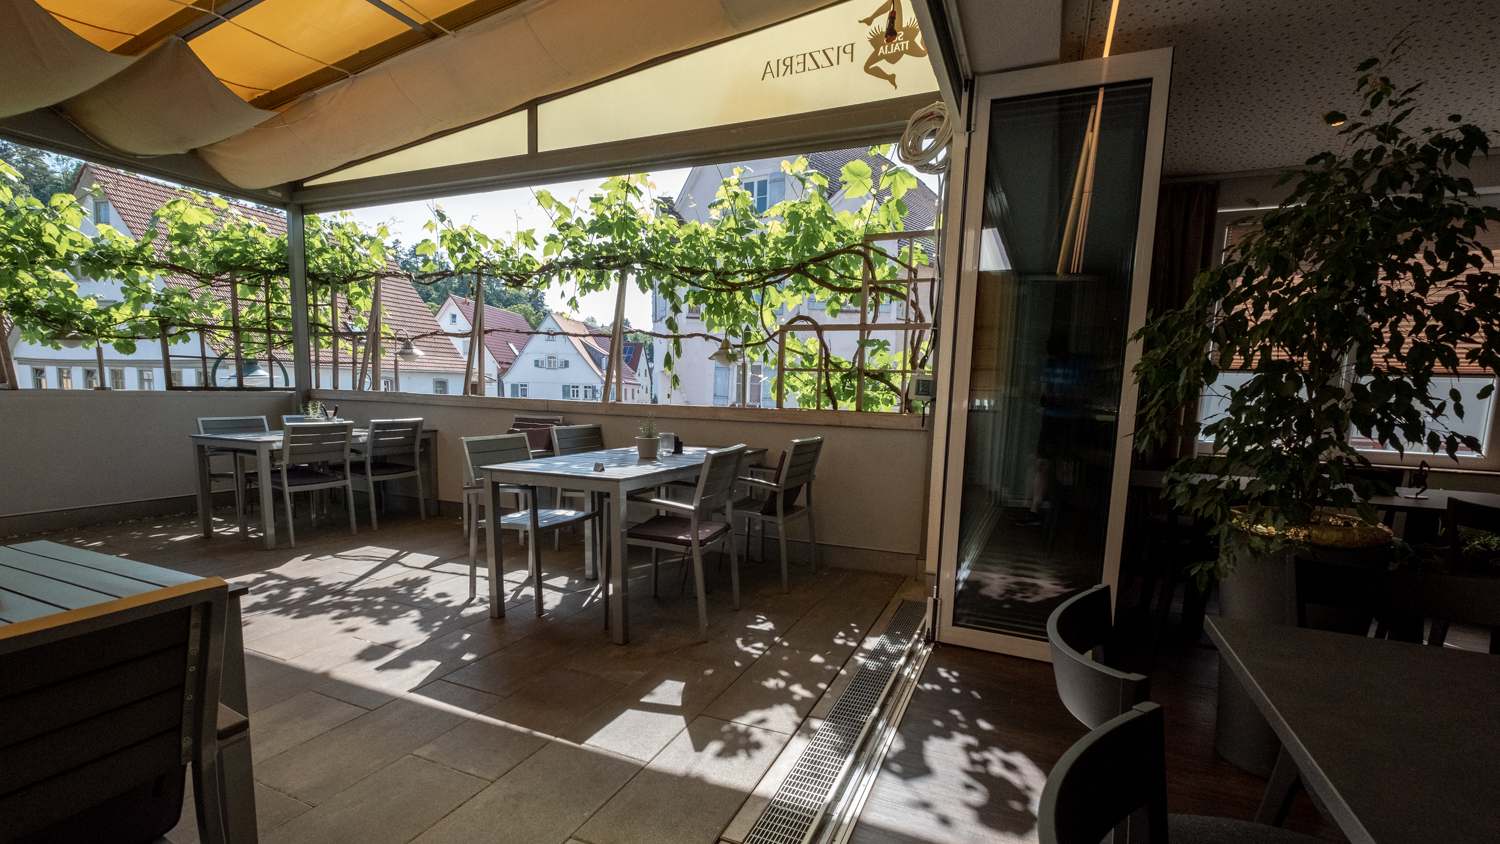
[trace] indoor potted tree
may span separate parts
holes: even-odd
[[[1415,447],[1453,460],[1460,450],[1479,451],[1477,438],[1453,430],[1450,423],[1467,412],[1459,392],[1445,383],[1464,364],[1493,374],[1500,366],[1500,282],[1491,252],[1477,238],[1488,224],[1500,221],[1500,209],[1482,205],[1461,169],[1490,146],[1485,132],[1452,114],[1446,128],[1407,129],[1420,85],[1399,89],[1386,74],[1399,52],[1399,44],[1384,59],[1368,59],[1357,68],[1356,92],[1363,103],[1354,119],[1333,111],[1323,117],[1346,140],[1342,152],[1321,152],[1277,184],[1296,183],[1281,205],[1266,212],[1219,266],[1199,274],[1185,307],[1157,315],[1137,336],[1146,349],[1134,372],[1142,394],[1135,446],[1146,452],[1182,432],[1174,412],[1212,388],[1225,400],[1225,412],[1201,427],[1212,453],[1178,460],[1166,473],[1163,496],[1209,524],[1220,540],[1220,558],[1195,569],[1200,588],[1228,576],[1236,563],[1273,554],[1289,541],[1337,544],[1374,525],[1373,483],[1353,471],[1371,464],[1351,440],[1355,436],[1401,453]],[[1220,385],[1220,375],[1234,370],[1249,377],[1235,385]],[[1477,398],[1488,400],[1493,386],[1485,386]]]
[[[1387,75],[1397,50],[1358,66],[1356,90],[1363,104],[1354,119],[1333,111],[1323,117],[1345,140],[1343,151],[1319,153],[1277,184],[1296,183],[1289,196],[1234,246],[1221,266],[1199,274],[1185,307],[1157,315],[1137,336],[1146,349],[1134,372],[1141,396],[1136,447],[1147,453],[1175,435],[1199,436],[1196,420],[1183,432],[1175,411],[1214,389],[1225,409],[1200,429],[1212,452],[1179,460],[1165,473],[1163,496],[1203,521],[1219,538],[1219,558],[1194,568],[1199,589],[1220,579],[1220,611],[1227,616],[1292,624],[1288,551],[1309,545],[1389,542],[1368,502],[1375,485],[1356,471],[1371,465],[1352,437],[1403,453],[1410,447],[1454,459],[1461,449],[1479,451],[1478,439],[1451,428],[1467,412],[1459,391],[1444,383],[1463,363],[1493,374],[1500,366],[1500,283],[1491,252],[1477,238],[1489,223],[1500,221],[1500,209],[1481,205],[1470,181],[1457,170],[1488,150],[1487,134],[1452,114],[1445,129],[1408,130],[1419,85],[1399,90]],[[1215,746],[1238,767],[1268,776],[1280,744],[1233,680],[1220,683]],[[1222,372],[1240,372],[1233,384],[1219,384]],[[1492,384],[1476,396],[1489,400]]]

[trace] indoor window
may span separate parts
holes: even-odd
[[[57,367],[58,387],[60,389],[68,390],[73,388],[72,373],[71,367]]]
[[[433,393],[437,395],[444,395],[448,394],[448,382],[444,379],[435,379],[433,383]]]
[[[154,372],[149,369],[140,369],[138,372],[138,387],[142,390],[154,390]]]

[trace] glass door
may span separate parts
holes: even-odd
[[[943,494],[939,505],[939,638],[944,641],[1046,659],[1046,618],[1067,597],[1101,582],[1116,585],[1136,397],[1129,373],[1139,354],[1126,340],[1144,321],[1171,56],[1164,50],[995,75],[977,80],[968,148],[960,276],[945,298],[951,346],[944,350],[950,379],[948,401],[937,418]]]

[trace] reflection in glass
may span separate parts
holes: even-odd
[[[1062,600],[1101,581],[1114,458],[1117,426],[1150,98],[1149,80],[993,102],[991,112],[965,455],[958,576],[953,613],[954,625],[1044,640],[1046,619]]]

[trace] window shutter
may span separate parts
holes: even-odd
[[[567,399],[571,399],[571,389],[570,385],[565,384],[561,386],[562,398]]]
[[[542,362],[540,358],[537,358],[533,360],[535,368],[542,368]]]
[[[565,369],[569,367],[569,360],[565,358],[561,360],[561,368]]]
[[[785,200],[786,177],[784,173],[776,173],[769,176],[768,195],[768,207],[773,206]]]

